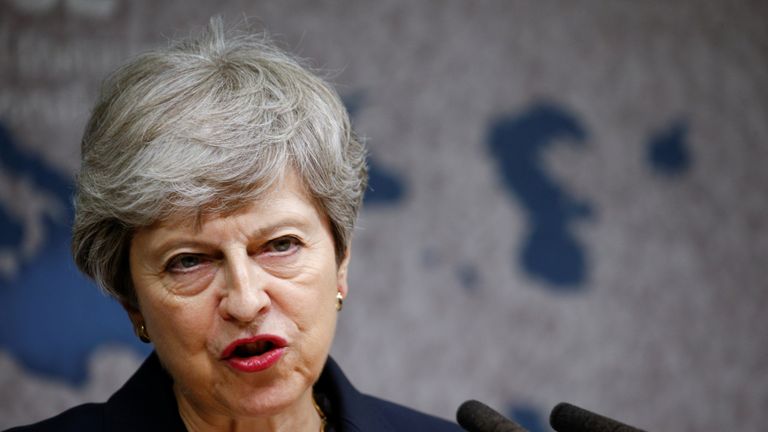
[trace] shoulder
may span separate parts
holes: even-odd
[[[315,387],[316,395],[320,395],[321,405],[325,405],[324,411],[329,414],[333,424],[337,426],[338,430],[345,432],[416,432],[424,431],[437,432],[459,432],[463,431],[456,424],[415,410],[401,405],[359,392],[349,381],[334,360],[329,357],[325,367]]]
[[[103,430],[104,408],[104,404],[89,403],[72,408],[56,416],[37,423],[10,429],[6,432],[78,432],[99,431]]]
[[[448,421],[395,403],[367,395],[364,395],[369,405],[375,408],[392,426],[395,431],[420,431],[443,432],[459,432],[463,431],[459,426],[454,423]]]
[[[163,370],[155,353],[152,353],[133,376],[114,394],[104,403],[89,403],[72,408],[56,416],[38,423],[11,429],[5,432],[46,432],[50,431],[63,432],[83,432],[106,431],[115,432],[186,431],[179,415],[172,389],[172,382],[167,373]]]

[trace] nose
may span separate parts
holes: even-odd
[[[234,320],[243,323],[253,322],[260,314],[268,308],[271,303],[270,297],[266,291],[267,276],[245,253],[227,258],[226,266],[226,285],[219,306],[221,316],[227,320]]]

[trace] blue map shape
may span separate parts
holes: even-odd
[[[541,414],[539,410],[532,406],[520,404],[509,405],[507,412],[507,417],[513,420],[529,432],[548,432],[552,431],[548,424],[546,417]]]
[[[588,269],[585,249],[570,230],[572,222],[592,216],[592,206],[569,196],[566,191],[546,169],[543,158],[546,151],[557,143],[565,142],[582,147],[587,137],[587,131],[575,115],[560,107],[547,103],[539,103],[517,116],[505,116],[494,121],[490,126],[487,138],[489,152],[496,166],[506,192],[525,209],[527,220],[527,232],[520,254],[519,261],[528,273],[543,280],[559,292],[578,290],[587,278]]]
[[[481,280],[480,274],[476,266],[470,263],[458,264],[455,270],[455,274],[464,290],[468,292],[472,292],[477,290],[480,284]]]
[[[116,302],[108,298],[78,272],[70,256],[70,234],[73,211],[71,202],[72,182],[39,159],[20,150],[7,130],[0,124],[0,168],[15,178],[24,178],[33,184],[35,188],[55,197],[67,215],[61,220],[45,219],[46,236],[44,246],[38,255],[22,263],[17,274],[9,280],[0,276],[0,349],[8,352],[27,369],[35,373],[78,385],[84,383],[87,378],[87,359],[97,346],[116,343],[133,347],[140,353],[149,353],[149,346],[140,343],[134,335],[124,311]],[[24,221],[17,220],[0,205],[0,246],[17,251],[25,234]]]
[[[365,206],[392,205],[402,202],[405,196],[405,192],[406,188],[404,179],[391,170],[379,164],[370,154],[368,158],[369,174],[368,188],[364,197],[364,202]],[[362,90],[343,96],[343,102],[352,120],[356,118],[362,108],[363,108],[366,96]]]
[[[19,246],[23,239],[23,226],[8,213],[3,206],[0,206],[0,248]],[[0,162],[2,162],[2,158],[0,158]]]
[[[387,205],[393,205],[399,203],[404,199],[405,191],[404,180],[392,171],[378,164],[374,158],[368,157],[369,173],[369,180],[368,189],[364,197],[364,203],[366,206]]]
[[[667,176],[676,176],[684,174],[690,169],[692,156],[687,144],[686,139],[689,127],[686,121],[678,120],[667,127],[655,133],[650,137],[647,148],[648,149],[647,158],[650,167],[657,173]]]

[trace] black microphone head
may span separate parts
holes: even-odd
[[[561,402],[554,407],[550,415],[550,425],[558,432],[644,432],[644,431],[592,412],[564,402]]]
[[[468,400],[461,405],[457,411],[456,417],[458,424],[468,432],[526,432],[528,431],[481,402],[474,400]]]

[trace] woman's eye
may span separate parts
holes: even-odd
[[[174,257],[167,266],[167,269],[171,271],[181,272],[188,271],[200,265],[203,261],[201,257],[197,255],[185,254]]]
[[[292,237],[283,237],[270,241],[267,246],[267,252],[284,253],[289,252],[295,248],[299,245],[299,241]]]

